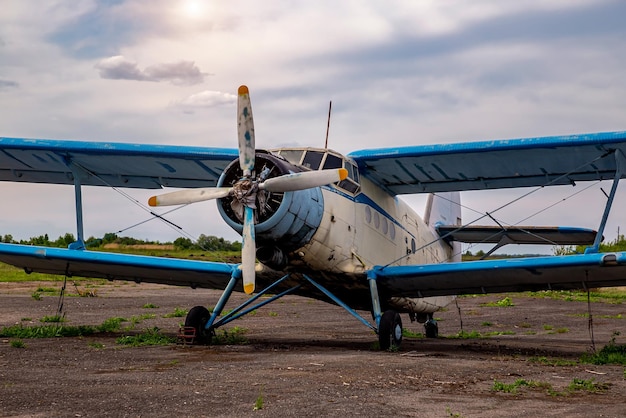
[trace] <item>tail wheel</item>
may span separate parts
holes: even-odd
[[[209,320],[211,315],[208,309],[203,306],[194,306],[188,313],[185,320],[185,327],[193,327],[196,331],[196,343],[201,345],[210,344],[212,336],[212,330],[206,330],[205,326]]]
[[[380,320],[378,333],[379,339],[379,345],[381,350],[389,350],[392,346],[399,347],[402,340],[402,323],[400,315],[395,311],[389,310],[384,312]]]

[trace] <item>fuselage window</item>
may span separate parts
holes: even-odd
[[[414,239],[412,237],[411,242],[411,252],[414,253],[416,252],[416,243]]]
[[[374,212],[374,224],[377,229],[380,227],[380,216],[378,212]]]
[[[391,223],[390,221],[389,228],[390,238],[393,240],[395,240],[396,234],[395,226],[392,221]]]
[[[388,232],[388,222],[386,217],[383,217],[382,220],[382,231],[385,236]]]
[[[315,151],[307,151],[302,163],[303,166],[308,168],[312,170],[317,170],[320,166],[324,153],[319,152]]]
[[[367,223],[370,224],[372,219],[372,215],[371,210],[369,206],[365,206],[365,218]]]

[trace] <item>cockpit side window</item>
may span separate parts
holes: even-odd
[[[312,170],[317,170],[320,166],[324,153],[316,151],[307,151],[302,163],[303,166],[308,168]]]

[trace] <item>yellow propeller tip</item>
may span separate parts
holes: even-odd
[[[243,85],[241,85],[238,90],[238,95],[242,95],[249,94],[249,91],[247,86]]]
[[[244,285],[244,289],[245,293],[249,295],[253,293],[255,288],[254,284],[250,283]]]
[[[149,198],[148,202],[149,206],[153,207],[157,206],[157,197],[155,196],[153,196]]]
[[[348,176],[348,170],[344,168],[340,168],[339,171],[340,180],[343,180],[347,178]]]

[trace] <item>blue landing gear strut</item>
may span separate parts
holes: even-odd
[[[236,269],[219,299],[212,313],[202,306],[192,308],[186,318],[185,329],[193,332],[195,343],[209,344],[217,329],[253,311],[301,288],[302,283],[296,285],[259,303],[254,304],[259,298],[268,294],[278,285],[292,276],[287,274],[246,301],[222,317],[220,317],[237,283],[241,278],[241,271]],[[372,292],[373,315],[378,326],[374,326],[357,312],[342,301],[330,291],[307,275],[302,275],[303,279],[312,285],[334,302],[366,326],[379,334],[380,348],[385,350],[394,345],[399,346],[402,336],[402,324],[399,314],[394,311],[387,311],[384,315],[380,315],[380,305],[375,281],[370,280],[370,288]]]

